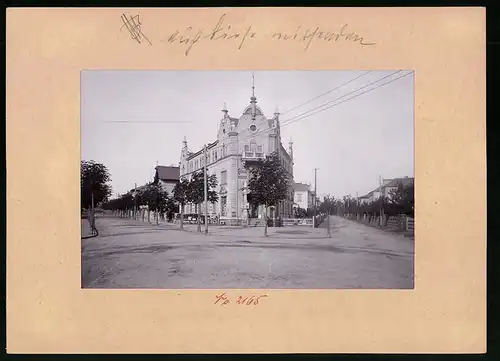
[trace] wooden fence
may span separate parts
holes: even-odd
[[[406,217],[406,231],[410,232],[414,232],[414,218]]]
[[[366,214],[363,215],[359,214],[347,214],[343,216],[344,218],[356,221],[369,225],[381,228],[392,231],[409,232],[414,233],[414,218],[409,217],[405,215],[392,216],[387,219],[387,216],[382,216],[382,221],[379,216],[370,216]]]

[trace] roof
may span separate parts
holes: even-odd
[[[309,191],[310,189],[309,185],[301,183],[294,183],[293,188],[294,191]]]
[[[238,118],[230,117],[229,116],[230,122],[231,123],[233,123],[235,127],[237,127],[239,122],[239,119]]]
[[[137,187],[130,190],[129,192],[141,191],[142,190],[148,187],[149,184],[144,184],[146,185],[138,186]]]
[[[414,183],[414,178],[405,177],[403,178],[385,179],[382,188],[393,187],[398,187],[399,184],[402,184],[404,186],[413,185]],[[377,187],[377,188],[371,191],[365,195],[358,198],[368,198],[374,194],[372,193],[379,192],[380,192],[380,187]]]
[[[173,180],[178,181],[180,177],[180,169],[179,167],[171,166],[157,166],[156,169],[158,176],[159,180]]]
[[[187,159],[188,160],[190,160],[199,155],[204,151],[204,148],[203,148],[196,152],[189,152]],[[213,142],[208,144],[207,146],[207,150],[211,149],[213,147],[218,144],[218,140],[217,140]]]
[[[404,186],[413,185],[414,183],[414,178],[411,178],[405,177],[403,178],[399,178],[391,179],[388,183],[383,186],[386,187],[396,187],[401,184]]]

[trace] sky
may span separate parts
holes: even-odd
[[[317,168],[317,191],[320,196],[364,195],[378,186],[379,178],[414,177],[414,73],[407,71],[389,70],[382,71],[254,71],[256,101],[266,117],[271,118],[277,107],[280,112],[282,143],[287,150],[290,137],[294,144],[294,181],[314,184],[314,168]],[[252,82],[252,71],[119,71],[87,70],[81,72],[81,160],[93,160],[104,164],[111,173],[113,197],[152,180],[155,165],[178,165],[183,137],[187,138],[189,148],[193,151],[201,149],[204,144],[215,141],[225,102],[230,116],[239,117],[250,101]]]

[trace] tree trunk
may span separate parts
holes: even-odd
[[[159,225],[159,211],[157,208],[156,213],[156,224]]]
[[[184,206],[182,203],[180,206],[180,229],[183,230],[183,226],[184,214]]]
[[[197,206],[197,215],[198,213],[197,222],[197,232],[201,232],[201,207],[199,203]]]
[[[150,221],[150,210],[148,207],[148,223],[152,223]]]
[[[264,232],[265,237],[269,236],[268,235],[268,231],[267,233],[268,229],[267,230],[268,226],[268,222],[267,215],[268,208],[266,204],[265,209],[265,215],[264,219],[265,223]]]

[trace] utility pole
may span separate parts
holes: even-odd
[[[327,231],[328,237],[332,238],[331,237],[330,224],[330,208],[328,208],[328,216],[327,227]]]
[[[359,216],[359,207],[358,196],[358,192],[356,192],[356,220],[358,220]]]
[[[313,227],[316,227],[317,206],[317,172],[318,168],[314,168],[315,176],[315,182],[314,199],[314,214],[313,223]]]
[[[205,213],[205,234],[208,234],[208,193],[207,174],[207,164],[206,166],[207,160],[207,147],[205,144],[204,149],[204,193]]]
[[[382,185],[382,177],[380,173],[379,177],[380,191],[380,225],[382,228],[383,224],[383,202]]]
[[[91,197],[91,211],[94,216],[94,193],[92,190]]]
[[[137,217],[137,183],[135,183],[134,186],[134,218],[136,221]]]

